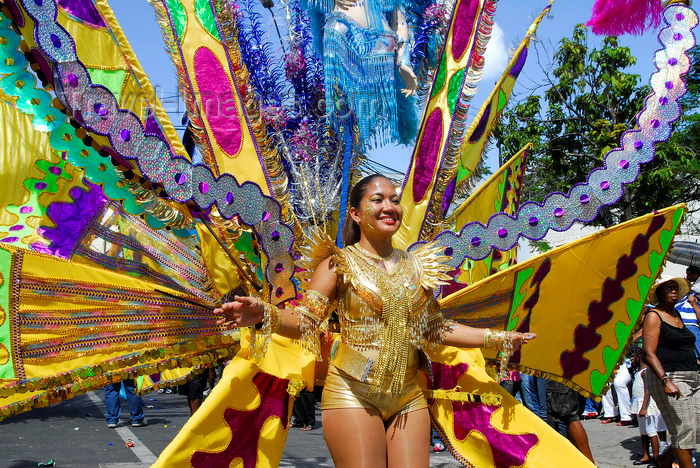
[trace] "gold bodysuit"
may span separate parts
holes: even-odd
[[[338,292],[338,313],[340,321],[340,335],[332,345],[331,360],[322,399],[322,409],[357,407],[377,410],[385,422],[400,413],[414,411],[428,406],[417,380],[420,349],[433,343],[441,343],[447,324],[431,291],[448,278],[443,272],[449,268],[443,265],[444,258],[433,249],[424,247],[412,253],[395,250],[389,258],[385,259],[367,252],[356,244],[337,251],[334,260],[340,280]],[[301,314],[302,341],[308,349],[318,354],[318,324],[325,320],[330,312],[327,299],[314,291],[309,291],[298,310]],[[394,263],[391,271],[386,271],[380,262]]]

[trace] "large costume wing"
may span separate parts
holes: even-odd
[[[584,395],[595,396],[603,392],[620,359],[624,358],[626,341],[640,319],[649,288],[661,270],[666,255],[683,218],[684,209],[682,205],[657,212],[591,235],[521,263],[466,288],[442,300],[441,307],[446,317],[475,326],[536,333],[538,338],[514,354],[509,363],[527,372],[563,381]],[[486,358],[496,359],[495,352],[485,351]]]

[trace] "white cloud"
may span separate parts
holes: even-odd
[[[482,79],[496,79],[500,77],[508,63],[509,58],[503,30],[498,23],[494,23],[491,37],[484,55],[485,61]]]

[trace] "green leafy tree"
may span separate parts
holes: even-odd
[[[540,201],[551,191],[567,191],[574,183],[582,182],[593,168],[601,166],[606,152],[619,146],[621,134],[636,124],[636,115],[642,110],[645,97],[651,92],[650,87],[640,85],[640,76],[626,72],[637,61],[628,48],[619,46],[616,37],[606,37],[599,48],[590,47],[587,28],[577,24],[571,38],[563,39],[553,57],[552,67],[542,88],[542,95],[530,94],[506,113],[501,123],[494,131],[496,145],[503,160],[529,142],[534,142],[526,173],[524,199]],[[655,160],[642,166],[642,173],[638,181],[626,187],[625,194],[620,202],[604,210],[596,222],[608,226],[676,203],[700,200],[700,116],[697,111],[700,104],[700,53],[698,47],[692,50],[693,66],[686,80],[691,88],[682,103],[685,115],[676,125],[675,134],[668,142],[658,145]]]

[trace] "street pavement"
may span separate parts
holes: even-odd
[[[38,463],[53,459],[57,467],[88,468],[100,467],[113,468],[148,467],[154,461],[188,419],[189,412],[186,397],[174,394],[150,393],[144,396],[145,403],[152,407],[145,410],[149,426],[132,428],[124,418],[117,429],[107,429],[104,414],[104,393],[99,389],[53,406],[17,415],[0,423],[0,468],[36,468]],[[633,456],[639,449],[639,433],[637,427],[617,427],[613,425],[601,425],[599,420],[583,421],[597,465],[601,468],[613,468],[632,467]],[[333,463],[323,439],[320,413],[317,409],[317,425],[313,431],[306,432],[291,427],[281,463],[281,467],[332,467]],[[431,453],[431,467],[447,468],[460,466],[449,453]],[[128,413],[128,405],[122,401],[123,415]],[[130,448],[125,444],[130,439],[135,446]]]

